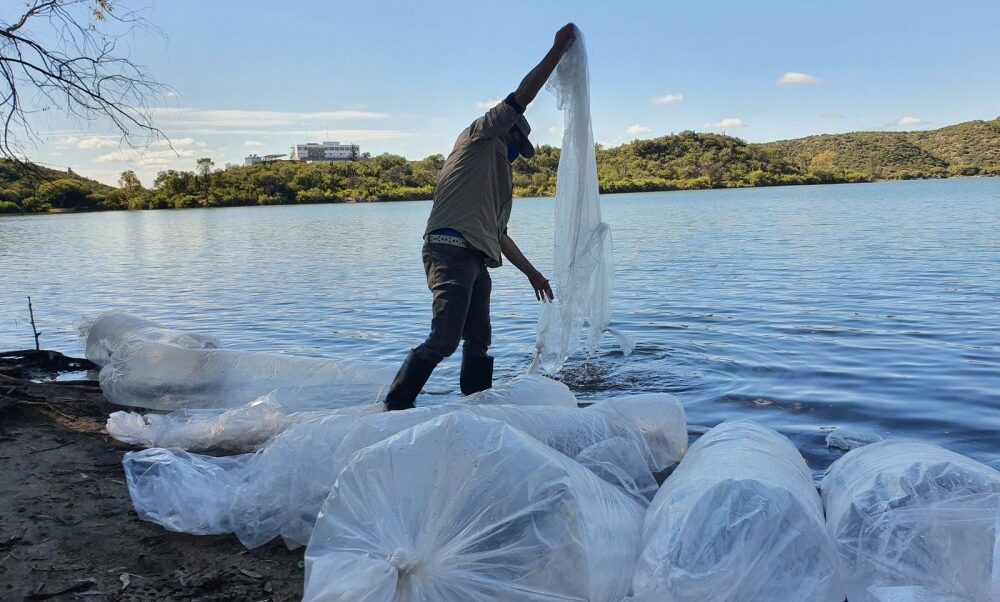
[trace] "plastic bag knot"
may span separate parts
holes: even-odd
[[[412,572],[414,565],[414,561],[410,553],[406,550],[400,548],[393,551],[388,557],[387,562],[401,574]]]

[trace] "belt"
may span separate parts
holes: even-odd
[[[427,243],[444,244],[467,248],[471,247],[465,239],[449,235],[431,234],[427,234],[424,238]]]

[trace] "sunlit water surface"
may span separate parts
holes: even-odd
[[[572,361],[560,376],[585,401],[634,392],[669,391],[683,400],[691,424],[709,426],[734,417],[754,418],[792,437],[817,473],[843,452],[825,447],[828,430],[904,435],[935,442],[1000,467],[1000,179],[956,180],[604,196],[601,210],[613,230],[617,279],[613,299],[613,323],[638,339],[634,355],[622,358],[610,337],[590,362]],[[420,240],[430,202],[353,204],[7,217],[0,219],[0,351],[31,346],[25,296],[32,295],[44,347],[82,355],[74,327],[80,316],[119,308],[175,326],[217,334],[231,347],[398,363],[427,333],[431,301],[420,260]],[[493,347],[499,380],[525,371],[531,359],[538,308],[526,280],[509,265],[493,271]],[[552,261],[552,205],[549,199],[516,200],[510,226],[511,235],[543,272]],[[429,382],[425,404],[457,391],[458,355],[445,361]]]

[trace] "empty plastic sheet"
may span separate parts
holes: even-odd
[[[630,354],[634,344],[630,337],[610,327],[610,296],[613,279],[613,254],[610,227],[601,220],[595,149],[591,121],[587,55],[582,34],[577,29],[575,42],[562,57],[546,86],[556,95],[558,107],[564,112],[564,132],[557,174],[554,233],[553,280],[556,299],[554,303],[544,304],[539,318],[535,358],[530,371],[541,369],[550,373],[558,372],[564,363],[579,347],[582,331],[586,323],[588,354],[596,350],[605,331],[615,335],[624,354]]]

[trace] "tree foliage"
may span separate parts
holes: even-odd
[[[757,144],[724,135],[686,132],[609,148],[596,148],[601,191],[607,193],[810,184],[933,177],[1000,175],[1000,119],[990,122],[971,122],[928,132],[866,132]],[[393,154],[363,155],[357,160],[328,163],[273,162],[248,167],[230,165],[218,171],[211,158],[199,158],[191,171],[169,169],[158,174],[152,188],[144,188],[133,171],[122,172],[118,189],[104,186],[71,173],[48,170],[43,185],[19,177],[0,161],[0,212],[41,211],[52,209],[144,209],[430,199],[445,158],[439,153],[414,162]],[[531,160],[518,159],[513,170],[516,196],[542,196],[555,194],[559,148],[540,146]]]

